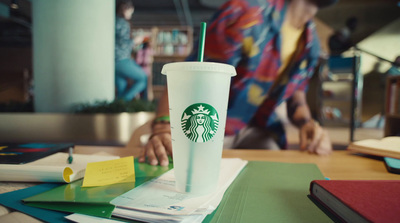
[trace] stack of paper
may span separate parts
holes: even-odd
[[[210,194],[201,196],[187,193],[180,193],[175,190],[175,179],[173,169],[169,171],[161,176],[150,181],[113,199],[110,203],[116,206],[112,215],[117,217],[148,222],[201,222],[205,217],[216,209],[220,202],[226,190],[240,172],[246,166],[247,161],[235,158],[233,159],[222,159],[219,182],[216,191]],[[84,222],[89,220],[83,215],[71,215],[66,218],[79,222]]]

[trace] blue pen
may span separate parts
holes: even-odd
[[[70,164],[73,162],[73,154],[72,156],[73,151],[73,147],[70,147],[69,150],[69,154],[67,162]]]

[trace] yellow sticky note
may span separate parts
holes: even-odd
[[[104,186],[118,183],[135,182],[134,161],[133,155],[128,157],[113,160],[89,163],[87,165],[84,178],[82,187]]]

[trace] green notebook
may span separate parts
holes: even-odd
[[[206,218],[204,222],[218,223],[219,222],[228,222],[232,223],[239,222],[317,222],[332,222],[332,220],[326,215],[308,198],[310,181],[317,179],[324,179],[323,175],[315,164],[306,164],[284,163],[271,162],[251,161],[247,165],[231,185],[225,193],[224,197],[217,209],[210,215]]]
[[[136,181],[133,183],[123,183],[97,187],[81,187],[83,180],[79,180],[69,184],[65,184],[40,194],[24,199],[23,200],[26,205],[36,207],[72,213],[78,213],[101,217],[111,217],[113,209],[116,207],[109,202],[116,197],[153,178],[161,175],[171,169],[172,169],[172,161],[168,167],[153,166],[143,163],[139,163],[135,158],[135,173]]]

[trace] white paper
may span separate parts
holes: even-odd
[[[201,223],[207,215],[208,214],[196,215],[169,215],[149,212],[137,211],[129,209],[118,208],[113,211],[113,216],[122,218],[127,219],[135,220],[139,221],[156,223],[163,222],[176,222]]]
[[[170,221],[175,222],[196,222],[196,218],[200,222],[218,206],[226,190],[247,163],[248,162],[237,158],[232,159],[222,159],[221,164],[219,183],[216,191],[212,194],[200,196],[187,193],[180,193],[175,190],[175,180],[173,170],[171,170],[159,177],[150,181],[119,196],[110,202],[117,206],[112,215],[143,221],[158,222]]]
[[[113,216],[122,218],[155,223],[162,222],[174,222],[201,223],[207,215],[201,216],[195,215],[184,218],[185,217],[175,216],[157,215],[138,212],[131,210],[122,210]],[[93,216],[76,213],[64,217],[74,222],[81,223],[116,223],[123,222],[114,219],[110,219]],[[131,218],[131,215],[137,215],[132,213],[136,213],[144,217],[137,218]]]
[[[69,154],[67,153],[59,152],[33,162],[25,164],[19,164],[15,165],[9,164],[0,164],[0,181],[25,182],[62,182],[69,183],[79,179],[83,178],[87,163],[110,160],[119,158],[119,156],[90,155],[82,154],[73,154],[73,160],[72,164],[68,164],[67,161]],[[73,173],[69,175],[65,173],[71,169]]]
[[[121,221],[110,219],[93,216],[81,214],[76,213],[72,214],[64,217],[74,222],[81,223],[120,223]]]

